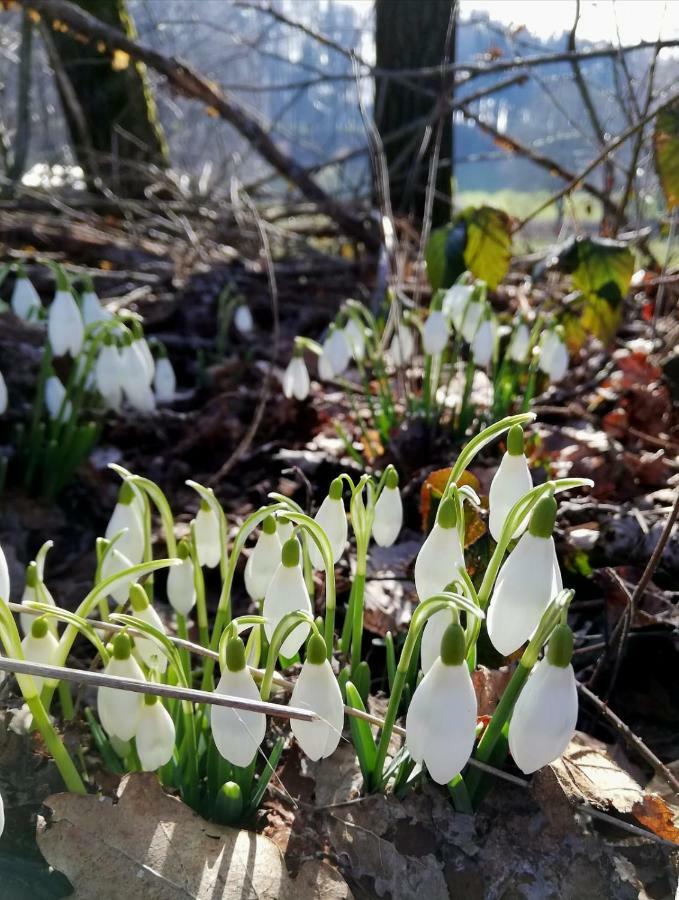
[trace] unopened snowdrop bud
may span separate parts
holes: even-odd
[[[7,410],[8,406],[8,392],[6,383],[2,372],[0,372],[0,416],[4,415]]]
[[[175,742],[175,727],[172,718],[156,695],[144,695],[144,701],[140,713],[135,738],[135,743],[141,766],[143,771],[155,771],[167,763],[172,758]]]
[[[495,341],[495,333],[494,322],[487,314],[482,320],[478,327],[471,343],[471,350],[474,361],[476,365],[482,368],[486,368],[492,360],[493,356]]]
[[[393,336],[390,343],[389,352],[394,364],[399,367],[407,364],[412,358],[415,352],[415,341],[412,330],[408,326],[401,324]]]
[[[24,638],[21,645],[23,654],[26,660],[41,664],[54,665],[57,659],[59,644],[57,639],[51,631],[46,617],[42,616],[35,619],[32,623],[30,630]],[[45,679],[38,676],[32,676],[38,693],[40,693],[45,683]]]
[[[530,347],[530,332],[527,325],[521,321],[515,328],[511,336],[507,352],[510,359],[520,364],[526,361]]]
[[[177,557],[181,560],[181,564],[170,567],[167,582],[167,596],[172,607],[180,615],[187,616],[196,603],[196,593],[194,579],[194,566],[191,557],[188,543],[183,539],[179,544],[177,550]]]
[[[220,523],[217,515],[206,500],[201,500],[200,507],[195,519],[195,533],[196,549],[201,566],[213,568],[219,564],[221,557],[221,546]]]
[[[39,592],[39,583],[40,579],[37,564],[31,561],[26,570],[26,577],[25,586],[21,601],[22,605],[27,607],[36,602],[45,603],[52,606],[56,606],[55,602],[51,594],[43,584]],[[25,636],[29,634],[36,617],[28,613],[20,613],[20,620],[21,628]],[[55,620],[48,620],[50,629],[54,633],[56,633],[56,624]]]
[[[523,431],[520,425],[514,425],[508,433],[507,450],[492,481],[489,494],[489,529],[493,538],[498,542],[507,517],[513,506],[533,488],[532,479],[524,451],[524,440]],[[527,526],[527,518],[515,530],[512,539],[517,539]]]
[[[123,364],[119,351],[111,335],[106,335],[103,340],[103,344],[98,354],[94,369],[94,377],[96,389],[102,397],[107,407],[116,411],[120,409],[122,400]]]
[[[140,503],[132,486],[125,480],[120,489],[117,502],[105,531],[105,538],[110,540],[121,531],[124,532],[115,543],[115,547],[134,565],[141,563],[144,555],[144,546],[145,542],[143,521],[140,512]]]
[[[129,597],[133,617],[142,621],[153,627],[164,635],[166,631],[165,627],[157,612],[149,602],[148,597],[143,587],[138,584],[132,584]],[[156,671],[162,675],[167,670],[167,658],[158,643],[150,637],[144,637],[140,635],[135,635],[135,652],[141,660],[148,668]]]
[[[532,514],[528,531],[520,538],[515,548],[500,569],[487,613],[487,628],[490,639],[496,649],[505,656],[512,654],[532,635],[549,603],[561,589],[561,579],[552,536],[557,506],[553,497],[544,497],[536,506]]]
[[[99,687],[97,695],[97,709],[101,724],[107,734],[123,741],[130,741],[136,733],[144,702],[144,695],[109,687]],[[113,652],[104,672],[109,675],[133,679],[142,682],[146,680],[140,667],[132,656],[132,645],[129,637],[124,633],[118,633],[113,641]]]
[[[461,329],[466,307],[470,300],[474,289],[473,285],[457,284],[449,288],[445,294],[442,301],[442,311],[451,321],[454,327],[458,331]]]
[[[539,366],[552,382],[558,382],[563,379],[568,369],[569,359],[568,350],[562,338],[562,330],[557,328],[547,332],[543,337],[540,346]]]
[[[263,600],[270,582],[280,563],[282,546],[276,528],[276,522],[273,516],[267,516],[262,523],[262,529],[254,549],[246,563],[244,576],[246,589],[251,599],[256,602]]]
[[[11,306],[13,311],[16,316],[24,320],[37,320],[41,306],[40,298],[34,286],[27,276],[26,271],[20,262],[17,266],[17,277],[14,286],[11,298]]]
[[[323,501],[315,517],[315,521],[322,527],[331,545],[333,556],[333,563],[337,563],[342,555],[346,544],[348,533],[348,526],[346,513],[342,497],[342,478],[336,478],[332,483],[328,494]],[[320,551],[313,540],[309,540],[309,557],[314,568],[323,570],[324,564]]]
[[[468,303],[465,309],[461,324],[461,330],[464,340],[471,345],[480,326],[484,311],[484,304],[478,300],[471,299]]]
[[[295,352],[284,373],[282,381],[283,394],[289,399],[294,398],[302,402],[308,396],[310,389],[310,381],[308,371],[301,353]]]
[[[51,375],[46,380],[44,390],[44,395],[45,405],[51,419],[65,421],[70,418],[72,411],[72,404],[66,397],[66,390],[59,378],[55,375]]]
[[[340,689],[327,657],[325,641],[317,634],[313,634],[307,645],[306,658],[292,693],[290,701],[292,706],[312,710],[318,716],[317,720],[309,722],[298,720],[291,720],[291,730],[304,753],[313,761],[328,757],[335,751],[341,738],[344,714],[343,702]]]
[[[573,648],[573,638],[571,630],[565,625],[559,625],[553,634],[546,655],[533,669],[514,707],[508,734],[509,748],[516,764],[525,774],[529,774],[558,759],[566,749],[575,731],[578,713],[578,702],[575,676],[570,662]]]
[[[101,567],[101,581],[105,580],[124,571],[132,567],[131,561],[114,546],[106,550]],[[129,575],[120,578],[117,582],[115,582],[110,590],[110,594],[118,604],[123,604],[128,600],[130,588],[135,580],[135,575]]]
[[[459,773],[468,761],[474,745],[477,716],[477,700],[466,659],[464,630],[456,623],[446,627],[440,646],[440,654],[416,688],[406,716],[406,747],[416,762],[425,764],[433,780],[441,784],[447,783]]]
[[[312,607],[300,563],[300,545],[296,538],[292,537],[283,544],[280,563],[270,582],[265,595],[262,613],[266,620],[264,627],[267,638],[270,642],[277,626],[285,615],[294,611],[303,611],[312,614]],[[291,658],[298,652],[308,635],[310,627],[307,623],[300,623],[291,632],[282,644],[280,652],[283,657]]]
[[[399,481],[398,474],[394,468],[390,467],[386,475],[384,486],[376,503],[372,531],[375,542],[382,547],[389,547],[395,542],[401,530],[403,521],[403,506],[399,488]]]
[[[175,399],[176,393],[176,375],[172,364],[168,357],[165,347],[161,345],[159,351],[159,357],[156,362],[155,366],[154,383],[154,388],[156,399],[159,403],[170,403]]]
[[[234,316],[234,324],[237,331],[243,336],[248,336],[254,331],[254,321],[249,307],[245,304],[241,303],[236,308]]]
[[[210,711],[212,733],[215,744],[222,757],[235,766],[248,766],[252,761],[264,737],[266,728],[266,717],[262,713],[214,705]],[[229,640],[226,649],[226,665],[214,692],[253,701],[260,701],[259,691],[246,663],[245,650],[242,640],[236,637]]]
[[[78,306],[71,292],[68,280],[63,273],[59,273],[57,280],[57,291],[48,311],[48,337],[54,357],[69,354],[75,358],[82,348],[84,337],[84,323]]]
[[[344,334],[354,360],[358,362],[362,361],[365,355],[365,349],[366,345],[364,328],[352,317],[350,317],[344,329]]]
[[[431,310],[423,328],[423,345],[425,353],[433,355],[442,353],[448,341],[450,330],[449,320],[441,310]]]

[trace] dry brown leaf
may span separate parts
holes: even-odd
[[[634,804],[631,812],[635,819],[658,836],[664,839],[679,845],[679,828],[675,825],[672,811],[664,800],[658,795],[646,794],[642,800]]]
[[[121,780],[116,799],[60,793],[49,797],[45,804],[50,813],[46,819],[39,819],[37,837],[39,848],[49,863],[68,877],[74,888],[73,900],[100,900],[104,884],[106,900],[128,900],[136,896],[149,900],[273,900],[320,898],[330,900],[348,900],[352,894],[337,872],[327,865],[314,863],[310,870],[300,869],[301,882],[292,879],[287,873],[281,853],[272,841],[257,833],[208,823],[178,800],[165,794],[154,774],[132,774]]]

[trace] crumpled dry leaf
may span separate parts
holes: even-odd
[[[281,853],[272,841],[257,833],[208,823],[182,803],[164,792],[154,774],[132,774],[122,779],[116,799],[63,793],[52,795],[45,803],[50,815],[39,819],[37,837],[39,847],[48,862],[68,877],[74,888],[73,900],[100,900],[104,884],[107,900],[128,900],[136,895],[146,900],[282,900],[321,898],[328,900],[349,900],[352,894],[337,872],[326,864],[311,863],[311,868],[302,867],[297,880],[291,879],[286,870]]]

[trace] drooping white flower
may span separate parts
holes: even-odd
[[[244,575],[246,591],[253,601],[258,602],[262,600],[274,574],[280,564],[282,546],[276,528],[276,521],[272,516],[268,516],[262,523],[262,530],[259,535],[256,545],[246,563]]]
[[[69,290],[57,290],[48,312],[48,338],[54,356],[61,356],[68,353],[75,358],[82,348],[84,337],[84,323],[78,306],[73,296]]]
[[[33,620],[30,630],[23,639],[21,645],[24,658],[31,662],[50,665],[56,665],[59,643],[49,626],[47,618],[42,616]],[[33,678],[38,694],[41,692],[46,680],[42,677],[33,675]]]
[[[122,401],[123,371],[123,362],[119,350],[112,341],[111,337],[107,335],[97,357],[94,369],[94,380],[96,388],[108,408],[119,411]]]
[[[323,343],[321,356],[319,358],[319,376],[324,380],[338,376],[345,372],[349,364],[351,356],[351,350],[343,329],[332,325],[328,336]]]
[[[350,317],[344,329],[344,335],[354,360],[358,362],[362,361],[365,355],[366,344],[365,333],[361,325],[352,317]]]
[[[478,300],[471,299],[466,306],[461,324],[461,332],[465,341],[471,345],[479,327],[484,313],[484,304]]]
[[[112,312],[103,307],[96,292],[93,290],[84,290],[81,296],[82,310],[82,315],[85,325],[88,326],[98,322],[109,321],[112,317]]]
[[[71,418],[72,410],[72,405],[70,400],[66,398],[66,390],[59,378],[55,375],[51,375],[46,379],[44,389],[44,396],[45,404],[50,418],[65,421]]]
[[[398,483],[398,475],[395,469],[390,468],[385,480],[384,486],[375,505],[374,518],[372,528],[372,534],[377,544],[382,547],[389,547],[395,542],[401,530],[403,521],[403,506]]]
[[[34,286],[25,274],[22,274],[18,271],[11,298],[11,306],[13,311],[16,316],[24,320],[37,320],[41,305],[40,298]]]
[[[8,392],[6,383],[2,372],[0,372],[0,416],[4,415],[7,410],[8,406]]]
[[[440,648],[440,654],[416,688],[406,716],[406,746],[411,756],[416,762],[425,764],[433,780],[441,784],[447,783],[459,773],[468,761],[474,745],[477,716],[477,700],[465,656],[465,642],[464,633],[459,625],[453,624],[446,629]]]
[[[306,658],[290,698],[291,706],[312,710],[320,718],[310,722],[291,719],[291,730],[304,753],[313,761],[328,757],[335,751],[341,738],[344,715],[343,701],[340,689],[327,658],[325,642],[319,635],[315,634],[310,638],[307,648]]]
[[[445,348],[449,338],[450,332],[449,320],[441,310],[431,310],[423,327],[423,345],[425,353],[433,355],[442,353]]]
[[[421,602],[436,594],[441,592],[452,582],[459,579],[459,569],[465,566],[464,555],[456,521],[456,508],[452,498],[448,498],[440,504],[435,524],[419,552],[416,560],[414,574],[416,589]]]
[[[122,741],[130,741],[136,733],[144,701],[144,695],[109,687],[99,687],[97,695],[97,708],[101,725],[109,736],[113,736]],[[131,654],[131,641],[125,633],[118,633],[114,639],[112,655],[104,671],[110,675],[128,678],[143,682],[146,680],[142,670]]]
[[[514,329],[510,339],[507,352],[510,359],[520,364],[526,362],[530,346],[530,332],[527,325],[521,321]]]
[[[142,348],[142,341],[135,340],[131,342],[126,342],[120,351],[121,369],[121,383],[124,395],[130,405],[134,410],[143,414],[149,414],[155,411],[155,399],[151,386],[154,371],[149,372],[149,365]]]
[[[578,701],[575,677],[570,661],[572,650],[572,635],[566,626],[559,626],[550,643],[546,656],[539,661],[531,673],[514,707],[508,734],[509,748],[516,764],[525,774],[529,774],[558,759],[566,749],[575,731],[578,713]]]
[[[175,727],[171,716],[157,697],[153,695],[146,695],[140,713],[135,738],[136,749],[143,771],[155,771],[167,763],[172,758],[175,742]]]
[[[173,366],[167,355],[163,355],[156,361],[154,380],[154,389],[157,402],[162,403],[171,403],[175,399],[176,393],[176,377]]]
[[[200,507],[195,519],[195,531],[196,551],[201,565],[212,569],[219,564],[221,557],[221,543],[220,524],[218,516],[207,501],[201,500]]]
[[[489,529],[493,538],[498,542],[508,515],[513,506],[532,489],[533,485],[528,463],[523,451],[523,432],[519,424],[511,428],[508,435],[507,450],[492,481],[489,494]],[[524,531],[528,523],[526,518],[514,532],[512,539],[518,538]]]
[[[266,718],[264,713],[221,706],[213,705],[210,714],[212,735],[216,746],[222,757],[235,766],[248,766],[252,761],[264,737],[266,728]],[[227,695],[253,701],[260,701],[259,691],[252,675],[246,664],[244,644],[240,638],[231,638],[226,647],[226,666],[215,689],[215,693]]]
[[[486,622],[488,634],[495,648],[503,655],[509,656],[531,637],[548,605],[561,588],[561,580],[552,535],[557,505],[552,496],[540,500],[532,514],[528,531],[524,533],[500,570],[497,579],[488,609]]]
[[[134,489],[128,482],[124,482],[120,489],[118,500],[105,530],[105,539],[110,540],[120,532],[123,532],[116,542],[115,547],[134,565],[141,563],[144,555],[144,547],[145,541],[143,520],[140,511],[141,503],[135,493]]]
[[[311,615],[312,611],[311,603],[300,563],[300,548],[298,540],[294,537],[284,543],[281,554],[281,561],[268,586],[263,603],[262,613],[266,620],[264,627],[267,639],[271,642],[276,627],[286,614],[295,611],[302,611]],[[283,657],[292,659],[307,638],[310,628],[309,624],[302,622],[293,629],[282,644],[280,652]]]
[[[130,587],[130,601],[133,617],[153,627],[162,634],[166,633],[165,627],[157,612],[149,601],[144,589],[141,585],[135,584]],[[135,635],[135,653],[147,667],[162,675],[166,671],[168,662],[165,654],[157,642],[153,638],[139,635]]]
[[[493,357],[495,342],[495,332],[493,320],[489,317],[484,317],[478,326],[471,342],[471,348],[472,356],[476,365],[482,368],[486,368],[490,363]]]
[[[324,350],[318,358],[317,365],[318,378],[322,381],[327,381],[332,379],[335,375],[329,355]]]
[[[105,580],[124,571],[132,567],[131,561],[123,554],[114,546],[107,549],[104,556],[101,567],[101,581]],[[126,575],[115,582],[109,592],[110,594],[118,604],[124,604],[128,599],[130,587],[136,580],[134,575]]]
[[[415,352],[415,339],[412,330],[404,324],[400,324],[393,336],[390,343],[389,352],[394,364],[398,367],[406,365],[412,358]]]
[[[254,329],[254,321],[249,307],[246,304],[242,303],[237,306],[234,315],[234,323],[235,327],[240,334],[244,336],[250,335]]]
[[[180,541],[177,551],[177,555],[182,564],[170,567],[167,580],[167,596],[172,607],[180,615],[187,616],[196,604],[196,592],[194,578],[194,566],[186,541]]]
[[[294,355],[290,361],[284,373],[282,381],[283,394],[289,399],[293,397],[300,401],[304,400],[308,396],[310,389],[310,380],[306,365],[301,355]]]
[[[336,478],[332,483],[328,494],[324,499],[314,519],[323,529],[329,541],[332,550],[334,563],[338,562],[345,548],[348,534],[348,526],[346,513],[342,497],[342,482],[340,478]],[[309,539],[309,557],[314,568],[321,570],[324,566],[322,556],[314,541]]]
[[[442,311],[451,321],[454,327],[458,332],[461,328],[466,307],[472,295],[474,289],[473,285],[461,284],[455,284],[447,290],[442,300]]]
[[[569,359],[568,350],[558,331],[554,329],[544,333],[540,346],[539,367],[549,378],[553,382],[558,382],[562,380],[568,369]]]

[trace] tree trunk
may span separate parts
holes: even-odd
[[[454,61],[455,28],[454,22],[451,39],[446,42],[455,0],[376,0],[376,64],[378,69],[399,70],[440,65],[446,59],[450,62]],[[435,122],[426,152],[419,157],[424,127],[385,144],[393,212],[410,216],[417,222],[422,221],[430,162],[435,148]],[[376,125],[383,139],[423,117],[430,117],[436,108],[437,96],[412,89],[399,79],[381,77],[376,76],[375,112]],[[447,223],[451,215],[452,145],[453,133],[451,117],[446,117],[441,135],[432,222],[436,225]],[[428,79],[418,78],[415,83],[420,87],[439,94],[443,85],[439,76]]]
[[[121,197],[139,197],[156,179],[151,167],[166,168],[169,164],[168,151],[144,65],[134,61],[122,51],[117,51],[112,60],[106,52],[100,52],[95,43],[75,40],[71,32],[61,30],[48,20],[43,29],[48,29],[47,42],[54,50],[53,63],[64,111],[76,156],[91,187],[101,184]],[[126,0],[76,0],[79,7],[132,38],[136,36],[133,20],[127,11]]]

